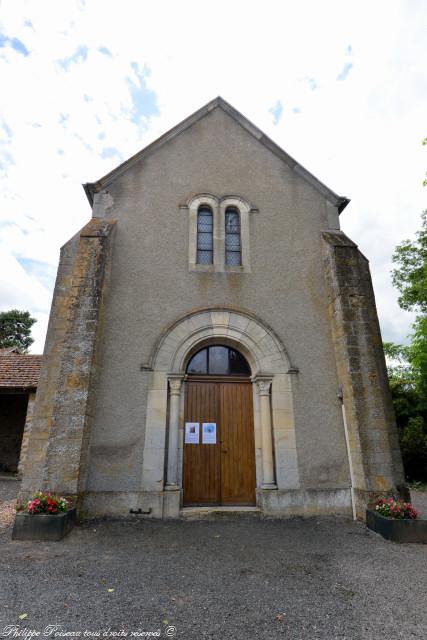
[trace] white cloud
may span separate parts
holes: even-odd
[[[425,33],[427,6],[423,3],[335,0],[326,3],[304,0],[299,2],[266,0],[205,3],[190,0],[147,3],[125,0],[119,3],[96,0],[73,2],[6,0],[2,5],[0,32],[21,42],[30,55],[10,46],[0,48],[2,81],[1,122],[3,165],[0,182],[3,204],[0,212],[2,259],[0,277],[0,307],[20,306],[41,314],[35,350],[41,351],[50,295],[38,273],[23,270],[16,257],[46,263],[46,274],[58,261],[59,247],[85,223],[91,214],[80,183],[94,180],[220,93],[330,187],[353,200],[341,217],[343,228],[370,258],[384,338],[403,341],[409,329],[410,315],[397,308],[397,295],[390,283],[391,254],[397,243],[417,230],[426,193],[421,186],[427,159],[419,141],[425,136]],[[137,68],[143,75],[143,88],[136,101],[131,86],[138,86]],[[284,109],[275,125],[271,111],[279,103]],[[142,117],[135,119],[136,107]]]

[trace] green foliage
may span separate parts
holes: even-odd
[[[412,481],[427,481],[427,399],[423,389],[423,379],[415,369],[410,359],[412,345],[408,347],[386,343],[385,350],[387,358],[400,353],[408,353],[408,359],[394,357],[391,365],[389,360],[388,370],[390,386],[396,418],[405,473],[408,479]]]
[[[412,342],[409,351],[409,358],[413,371],[416,387],[422,399],[424,409],[427,410],[427,315],[419,315],[413,326],[414,332],[412,335]]]
[[[417,232],[415,241],[406,240],[396,247],[393,257],[393,261],[396,266],[392,273],[392,279],[393,283],[400,292],[399,304],[403,309],[412,310],[426,314],[427,312],[427,210],[422,213],[422,225],[421,230]]]
[[[427,492],[427,481],[426,483],[419,481],[414,481],[409,483],[409,488],[416,491]]]
[[[414,241],[406,240],[396,247],[393,257],[394,268],[392,272],[392,280],[400,294],[398,301],[401,308],[414,311],[418,314],[415,321],[410,345],[406,346],[384,343],[384,349],[388,363],[388,370],[390,385],[399,433],[401,450],[406,474],[410,481],[427,481],[427,210],[422,215],[422,223]],[[422,143],[427,144],[427,137]]]
[[[0,348],[11,347],[17,347],[22,353],[26,353],[31,345],[34,341],[31,335],[31,327],[37,320],[31,317],[29,311],[21,311],[13,309],[5,312],[0,312]]]
[[[391,342],[384,342],[383,344],[384,352],[387,357],[391,359],[396,360],[400,363],[407,361],[408,351],[408,347],[401,345],[397,345]]]
[[[410,387],[413,383],[413,372],[409,365],[409,347],[395,344],[391,342],[383,342],[383,348],[388,364],[387,368],[390,381],[392,381],[400,384],[404,387]]]

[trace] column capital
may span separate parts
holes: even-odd
[[[263,396],[267,396],[269,395],[272,382],[273,379],[273,375],[267,374],[257,374],[250,379],[256,384],[259,395]]]
[[[169,374],[168,377],[169,386],[170,392],[169,390],[170,395],[178,395],[180,394],[182,382],[184,378],[184,375],[180,374]]]

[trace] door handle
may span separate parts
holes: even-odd
[[[226,453],[229,451],[221,449],[221,453]]]

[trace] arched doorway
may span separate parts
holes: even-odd
[[[183,456],[183,505],[255,505],[256,482],[253,403],[252,399],[251,370],[244,356],[237,350],[226,345],[214,344],[204,347],[192,356],[186,368],[187,378],[185,404],[185,425]]]
[[[292,395],[292,377],[298,370],[293,367],[283,344],[271,328],[253,315],[241,310],[219,307],[211,309],[198,309],[186,314],[177,320],[160,336],[144,369],[147,373],[147,402],[141,483],[147,504],[159,518],[179,517],[183,501],[183,460],[184,456],[186,392],[188,378],[187,367],[192,356],[206,346],[225,345],[243,355],[250,367],[254,424],[256,472],[256,505],[267,512],[274,512],[278,503],[278,490],[300,490],[300,485]]]

